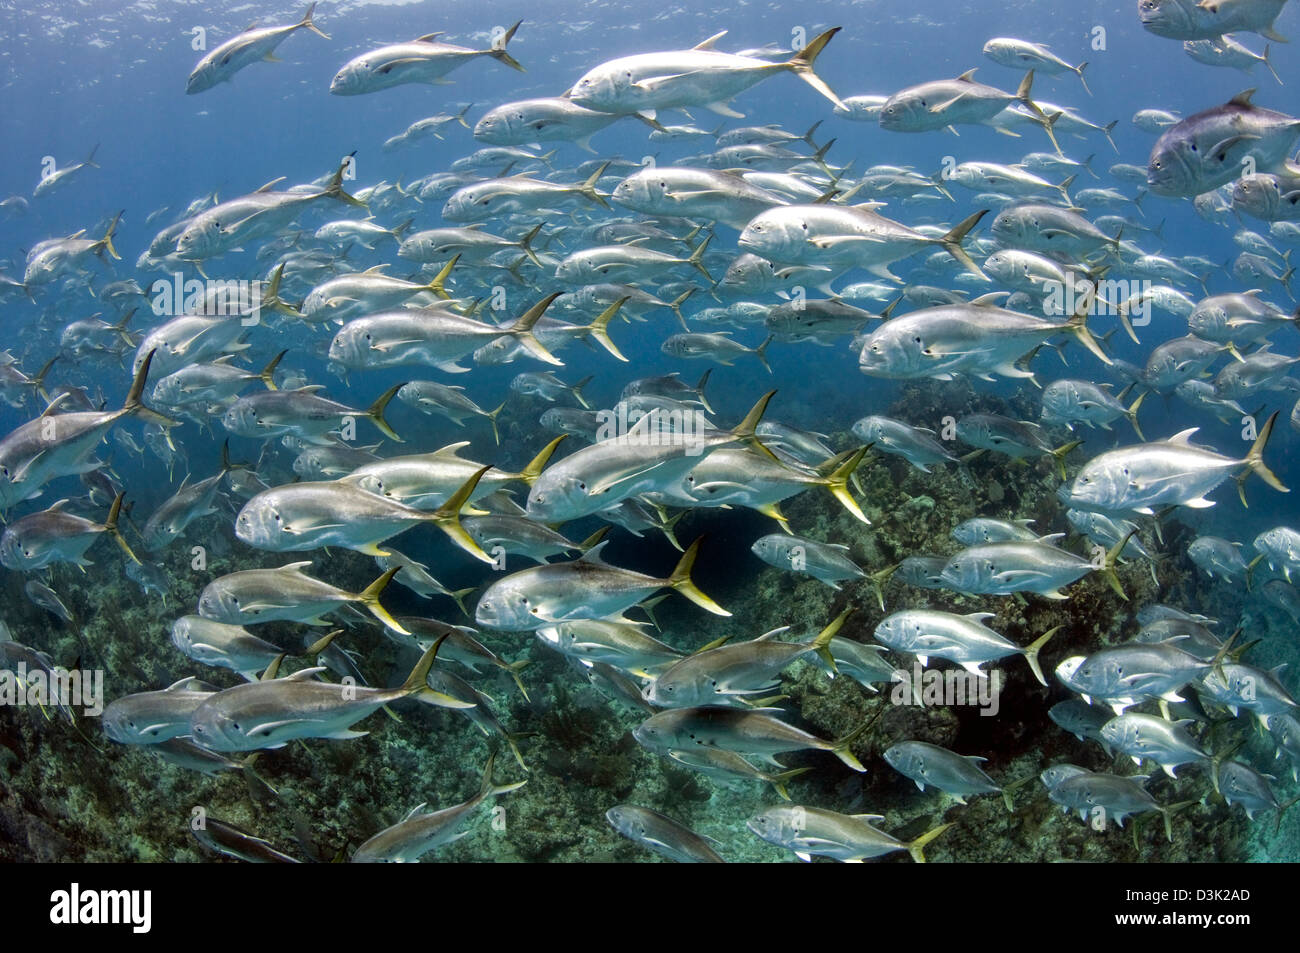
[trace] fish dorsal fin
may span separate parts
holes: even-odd
[[[313,561],[307,560],[288,564],[278,568],[283,571],[289,571],[297,573],[302,573],[306,567],[310,567]]]
[[[268,192],[276,185],[286,180],[286,177],[282,176],[268,182],[256,190],[255,193],[264,193]]]
[[[458,455],[458,451],[470,445],[470,441],[461,441],[447,445],[432,452],[429,456],[444,456],[462,459]]]
[[[389,267],[389,263],[381,263],[368,268],[361,273],[365,275],[376,274],[381,274]]]
[[[326,667],[322,666],[317,666],[301,669],[279,680],[282,681],[302,681],[310,679],[321,672],[326,671]]]
[[[1235,95],[1229,102],[1230,105],[1235,105],[1245,107],[1250,107],[1253,105],[1251,100],[1256,91],[1256,88],[1251,88]]]
[[[49,415],[59,407],[70,395],[67,390],[53,398],[39,417],[45,417]]]
[[[1174,435],[1167,440],[1166,443],[1182,446],[1190,446],[1190,439],[1200,428],[1189,428]]]
[[[427,34],[426,34],[416,38],[415,42],[434,42],[439,37],[445,34],[446,31],[439,31]]]
[[[974,83],[973,76],[979,67],[977,67],[963,73],[956,78],[956,81],[963,82]]]
[[[757,637],[753,641],[757,642],[766,641],[771,641],[777,636],[790,630],[792,627],[787,625],[773,629]]]
[[[996,616],[996,613],[984,612],[977,612],[967,614],[963,617],[969,620],[977,622],[982,622],[986,619],[992,618]]]
[[[727,35],[728,31],[724,30],[693,46],[692,50],[709,51],[714,50],[717,42]]]
[[[57,501],[47,508],[47,512],[56,512],[61,511],[69,501],[66,497]]]
[[[190,676],[181,679],[167,687],[164,691],[169,692],[176,692],[192,690],[202,690],[207,685],[195,676]]]
[[[420,811],[427,806],[427,802],[422,802],[411,809],[404,819],[405,820],[410,820],[418,815]]]
[[[855,819],[870,823],[885,820],[884,815],[868,814],[856,814],[851,816]]]
[[[604,561],[602,551],[609,541],[605,540],[590,549],[581,556],[577,562],[583,562],[601,566],[608,566],[609,564]]]
[[[1010,295],[1009,292],[992,292],[981,296],[971,301],[970,304],[977,307],[993,307]]]
[[[316,384],[311,384],[296,389],[292,392],[298,393],[315,394],[325,389],[324,385]]]

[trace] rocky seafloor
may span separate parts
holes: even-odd
[[[425,858],[439,861],[616,862],[659,860],[612,830],[603,813],[617,803],[651,807],[718,841],[720,854],[729,861],[783,861],[794,857],[748,833],[744,821],[779,798],[761,781],[725,787],[640,747],[630,733],[645,714],[601,694],[574,667],[528,634],[482,634],[483,642],[508,660],[530,659],[521,676],[532,698],[527,702],[506,673],[455,670],[493,698],[498,716],[518,742],[530,771],[521,770],[506,747],[455,712],[402,703],[398,722],[379,712],[357,727],[371,733],[351,741],[310,741],[259,755],[251,772],[232,770],[209,776],[168,764],[148,749],[113,745],[90,718],[75,726],[32,709],[0,710],[0,859],[8,861],[210,861],[218,858],[190,835],[195,808],[263,837],[302,860],[338,860],[422,801],[437,809],[459,803],[477,791],[488,752],[499,748],[495,778],[528,782],[466,825],[467,836]],[[1050,675],[1060,659],[1125,640],[1137,632],[1134,609],[1157,600],[1244,626],[1252,664],[1267,668],[1295,658],[1294,622],[1243,589],[1207,581],[1182,555],[1194,534],[1175,513],[1162,521],[1163,544],[1144,525],[1143,540],[1165,556],[1155,562],[1158,588],[1146,561],[1129,561],[1120,570],[1127,603],[1094,574],[1071,587],[1069,600],[966,597],[885,583],[886,611],[923,606],[963,612],[997,611],[988,624],[1023,645],[1055,625],[1063,627],[1042,653],[1050,687],[1040,687],[1020,658],[1001,662],[1005,683],[996,718],[969,707],[894,705],[888,684],[874,694],[847,677],[830,679],[812,664],[798,663],[786,672],[781,689],[790,719],[827,739],[842,737],[870,718],[871,726],[852,748],[869,771],[856,775],[827,752],[802,752],[781,757],[787,766],[812,768],[788,784],[794,802],[846,812],[884,814],[881,829],[908,840],[947,820],[954,825],[925,849],[928,861],[1220,861],[1298,858],[1300,811],[1287,814],[1279,832],[1270,813],[1249,821],[1215,794],[1206,767],[1186,766],[1174,781],[1157,772],[1148,788],[1159,802],[1199,801],[1173,817],[1173,843],[1154,814],[1137,826],[1097,830],[1051,803],[1036,776],[1045,766],[1064,761],[1129,775],[1138,768],[1062,731],[1046,717],[1049,706],[1070,696]],[[99,548],[94,576],[61,566],[47,579],[79,618],[81,635],[25,599],[18,574],[3,577],[6,620],[15,639],[46,651],[60,664],[105,669],[105,698],[159,688],[192,674],[226,687],[239,677],[192,664],[170,644],[168,623],[193,608],[202,585],[223,572],[290,561],[210,541],[230,538],[228,517],[209,517],[189,532],[211,543],[207,570],[193,572],[187,547],[178,543],[159,558],[171,586],[165,606],[122,575],[120,554]],[[872,573],[915,553],[955,553],[950,529],[973,515],[1033,520],[1043,533],[1065,529],[1052,461],[1014,467],[988,456],[921,474],[900,458],[869,455],[859,471],[861,501],[873,525],[864,527],[826,493],[807,491],[782,507],[799,535],[850,545],[852,559]],[[743,640],[785,624],[806,639],[850,604],[856,608],[839,637],[868,642],[882,614],[869,581],[834,590],[814,579],[766,567],[747,551],[753,539],[776,528],[769,519],[748,511],[697,510],[676,526],[682,542],[706,534],[696,582],[734,614],[715,618],[673,595],[654,610],[665,641],[688,650],[726,635]],[[1013,792],[1014,812],[996,795],[975,796],[964,806],[934,790],[923,793],[879,757],[889,745],[911,738],[988,758],[983,767],[1000,784],[1034,776]],[[910,388],[889,413],[916,421],[977,409],[1028,415],[1029,409],[952,384]],[[1236,756],[1280,778],[1279,799],[1295,795],[1289,771],[1250,719],[1193,729],[1215,752],[1244,741]],[[373,683],[400,681],[414,660],[370,625],[350,628],[342,639]],[[662,537],[638,540],[618,530],[607,555],[612,562],[665,572],[677,554]],[[372,559],[335,550],[317,571],[335,584],[359,590],[376,575]],[[448,599],[422,602],[394,591],[384,599],[399,611],[467,623]],[[288,642],[293,626],[259,628]],[[833,446],[852,446],[851,434],[836,433]],[[900,852],[878,862],[911,862]]]

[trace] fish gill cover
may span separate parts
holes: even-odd
[[[7,332],[1,367],[0,832],[4,860],[519,861],[1297,860],[1299,734],[1295,675],[1300,538],[1294,250],[1300,242],[1300,168],[1295,165],[1296,6],[1270,0],[983,4],[930,0],[649,8],[639,3],[3,3],[0,294]]]

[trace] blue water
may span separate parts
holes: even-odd
[[[193,28],[206,28],[209,48],[249,24],[292,23],[302,12],[299,3],[0,3],[0,195],[31,195],[46,155],[66,166],[98,144],[97,169],[6,221],[0,236],[0,271],[19,279],[28,247],[82,229],[96,238],[114,212],[126,210],[115,243],[123,261],[96,266],[95,286],[132,276],[144,286],[161,275],[132,268],[153,235],[196,198],[214,192],[224,201],[284,175],[286,187],[325,175],[355,150],[357,178],[345,187],[413,181],[482,146],[460,125],[391,154],[380,145],[417,119],[472,103],[469,122],[506,100],[559,94],[597,62],[638,52],[686,48],[725,28],[724,50],[789,44],[796,30],[810,37],[832,26],[843,26],[816,66],[839,95],[879,94],[979,67],[978,79],[1011,90],[1020,75],[981,56],[985,39],[1006,34],[1043,42],[1068,62],[1088,61],[1089,97],[1073,74],[1037,78],[1034,96],[1072,107],[1100,126],[1116,120],[1117,156],[1101,134],[1059,136],[1068,156],[1094,155],[1100,182],[1081,176],[1074,188],[1114,186],[1132,196],[1135,190],[1104,173],[1114,161],[1145,165],[1153,138],[1129,122],[1139,108],[1162,108],[1187,116],[1258,85],[1257,104],[1288,111],[1300,69],[1295,47],[1271,46],[1282,88],[1259,66],[1253,76],[1196,64],[1174,42],[1142,31],[1132,2],[961,3],[954,0],[878,0],[727,5],[535,2],[320,3],[315,20],[331,39],[300,31],[281,44],[278,63],[255,63],[227,83],[196,96],[185,95],[185,78],[201,54],[191,47]],[[778,388],[772,416],[784,423],[842,436],[861,415],[886,412],[911,385],[863,376],[847,346],[776,343],[770,348],[771,378],[751,357],[714,369],[708,391],[720,421],[730,427],[767,388]],[[1008,163],[1051,146],[1037,128],[1014,140],[982,127],[905,136],[832,116],[827,102],[793,76],[778,76],[740,95],[732,105],[747,115],[727,126],[773,123],[797,132],[824,118],[817,140],[837,139],[827,161],[859,171],[884,162],[935,174],[947,158]],[[493,29],[524,20],[509,50],[528,70],[522,75],[484,57],[451,73],[452,86],[405,86],[351,99],[329,95],[329,79],[344,62],[372,47],[439,30],[447,41],[481,49]],[[365,372],[339,378],[311,350],[328,332],[271,324],[250,333],[252,368],[287,347],[286,363],[340,401],[362,408],[392,384],[418,376],[459,384],[484,408],[500,404],[515,373],[540,367],[526,361],[452,377],[424,367]],[[569,383],[594,373],[586,393],[593,407],[611,407],[627,380],[677,371],[692,382],[707,365],[661,354],[662,338],[679,329],[665,311],[646,324],[616,324],[612,332],[629,365],[580,347],[566,348],[561,376]],[[5,344],[30,374],[57,352],[56,331],[70,321],[108,310],[88,292],[48,287],[4,305]],[[217,420],[210,431],[186,424],[173,435],[189,457],[167,481],[156,459],[105,446],[141,521],[190,474],[197,480],[216,471],[223,434]],[[1297,520],[1297,496],[1282,497],[1252,477],[1244,510],[1230,482],[1216,491],[1214,509],[1175,514],[1186,526],[1250,544],[1258,531]],[[1231,229],[1208,224],[1184,201],[1147,196],[1141,222],[1163,225],[1164,240],[1134,235],[1143,251],[1229,262],[1238,252]],[[746,552],[752,536],[771,531],[766,521],[716,513],[716,550],[701,574],[741,603],[762,568]],[[1211,605],[1183,605],[1192,612],[1229,606],[1254,627],[1246,638],[1265,638],[1252,661],[1270,666],[1297,657],[1293,623],[1240,590],[1222,583]],[[1240,428],[1152,394],[1141,409],[1142,430],[1152,439],[1200,426],[1199,440],[1234,455],[1245,454]],[[481,422],[464,431],[473,458],[518,468],[541,446],[533,405],[515,405],[503,419],[509,436],[498,450]],[[643,125],[625,120],[594,135],[598,156],[667,163],[708,149],[707,140],[648,142]],[[1296,395],[1273,391],[1241,401],[1246,409],[1282,412],[1267,458],[1283,483],[1300,488],[1299,436],[1285,424]],[[116,408],[130,383],[129,367],[63,360],[49,383],[83,385]],[[486,582],[476,566],[428,535],[402,545],[452,588]],[[394,403],[389,417],[412,453],[461,439],[462,431]],[[662,573],[674,554],[658,539],[642,543],[616,529],[608,554],[621,564]],[[1113,355],[1139,364],[1156,343],[1187,333],[1183,319],[1158,310],[1137,345],[1115,334]],[[883,210],[910,225],[951,224],[977,209],[971,192],[953,188],[957,202]],[[1068,374],[1111,381],[1102,365],[1071,343],[1068,369],[1049,348],[1033,364],[1043,382]],[[119,584],[117,555],[104,542],[89,576],[58,575],[54,587],[63,593]],[[251,247],[207,266],[213,277],[265,277]],[[413,274],[389,244],[355,250],[341,271],[392,261],[391,275]],[[1072,465],[1133,437],[1122,420],[1113,433],[1090,430]],[[529,269],[527,286],[509,290],[519,309],[562,285]],[[980,397],[1014,398],[1034,393],[1024,381],[972,382]],[[560,179],[574,180],[573,167],[594,157],[567,143],[552,144]],[[1262,837],[1255,856],[1281,858],[1294,851],[1295,817],[1281,837]],[[52,484],[22,514],[82,492],[72,477]],[[179,678],[193,671],[158,632],[159,668]],[[736,231],[719,225],[709,259],[722,268],[735,250]],[[34,402],[20,409],[0,405],[0,432],[8,432],[40,411]],[[1245,289],[1225,268],[1207,278],[1210,294]],[[415,228],[439,227],[439,201],[415,209]],[[300,222],[310,229],[347,211],[341,206],[310,210]],[[255,461],[260,444],[233,437],[231,457]],[[755,635],[787,620],[748,620],[738,613],[739,631]],[[1293,355],[1300,347],[1293,329],[1276,333],[1274,350]],[[1289,8],[1277,23],[1280,32],[1300,35],[1300,14]],[[156,688],[117,673],[114,688],[121,693]],[[276,565],[234,541],[234,560]],[[395,590],[393,604],[418,613],[428,605]],[[711,129],[721,117],[693,108],[694,124]],[[14,626],[14,638],[39,645],[46,635]],[[1289,311],[1295,304],[1275,285],[1266,295]],[[733,335],[753,347],[764,335],[755,328]],[[575,540],[598,524],[589,520],[565,530]],[[679,631],[669,639],[683,647],[705,641]],[[1190,577],[1196,570],[1177,552],[1166,554]],[[904,280],[924,255],[895,266]],[[379,438],[362,420],[358,444]],[[21,599],[21,580],[10,579],[8,598]],[[444,795],[449,805],[468,787],[462,782]],[[292,455],[281,452],[279,473],[285,480]],[[150,320],[143,310],[130,330],[142,332]],[[742,819],[729,823],[736,839],[746,836]],[[163,206],[171,210],[149,226],[144,219]],[[157,618],[193,610],[171,604]],[[1262,39],[1239,37],[1259,51]]]

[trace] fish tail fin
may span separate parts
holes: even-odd
[[[566,439],[567,435],[562,434],[551,441],[531,460],[517,476],[526,484],[530,486],[535,482],[542,472],[560,443]]]
[[[467,588],[451,591],[447,594],[455,601],[462,613],[468,618],[473,618],[467,607],[465,601],[466,597],[472,594],[476,591],[477,587],[467,587]]]
[[[100,143],[97,143],[91,150],[84,161],[83,164],[96,168],[101,168],[94,160],[96,154],[99,147]]]
[[[1068,321],[1066,330],[1073,335],[1090,351],[1108,366],[1113,365],[1113,360],[1107,356],[1087,326],[1087,318],[1094,305],[1096,290],[1094,286],[1089,286],[1075,312]]]
[[[710,234],[696,247],[688,259],[688,263],[702,274],[709,282],[711,286],[716,285],[716,281],[703,265],[703,256],[714,235]]]
[[[279,295],[285,264],[281,263],[272,274],[266,289],[262,294],[261,307],[279,312],[293,318],[303,318],[304,316],[300,310],[282,299]]]
[[[1271,44],[1266,44],[1262,56],[1262,60],[1265,66],[1280,85],[1285,85],[1276,71],[1271,60]]]
[[[321,195],[329,197],[357,207],[369,209],[366,203],[345,191],[342,187],[343,178],[345,173],[350,167],[355,154],[355,150],[344,159],[323,190]]]
[[[696,560],[703,537],[698,537],[687,549],[668,578],[668,586],[675,590],[710,613],[721,616],[731,616],[732,613],[724,609],[699,589],[691,579],[691,570]]]
[[[369,418],[380,431],[396,442],[404,442],[402,438],[391,428],[384,416],[384,411],[400,389],[404,386],[406,382],[402,382],[391,387],[374,402],[365,412],[365,416]]]
[[[1069,194],[1068,189],[1076,180],[1078,174],[1072,174],[1055,187],[1061,194],[1065,201],[1067,206],[1073,206],[1074,203]]]
[[[904,843],[905,847],[916,863],[926,863],[922,849],[952,826],[954,822],[948,822],[934,828],[912,841]]]
[[[830,749],[843,763],[858,773],[865,773],[866,769],[850,749],[852,745],[858,741],[880,716],[880,712],[878,712],[841,739],[833,743]]]
[[[111,534],[117,543],[132,561],[138,564],[141,562],[134,553],[119,529],[119,517],[125,493],[118,493],[114,500],[104,524],[105,531]]]
[[[259,373],[259,378],[267,389],[271,391],[277,390],[273,375],[276,369],[283,358],[288,352],[288,349],[284,349],[271,359],[268,363]]]
[[[1140,440],[1145,442],[1145,437],[1140,427],[1137,417],[1137,412],[1150,391],[1143,391],[1125,411],[1125,415]]]
[[[163,427],[169,427],[179,425],[177,421],[156,412],[149,408],[142,402],[142,398],[153,357],[156,351],[149,351],[136,374],[124,403],[119,413],[123,416],[134,415]]]
[[[302,18],[296,26],[298,28],[305,28],[326,39],[332,39],[329,35],[325,33],[317,27],[313,20],[313,16],[317,3],[313,1],[307,8]]]
[[[596,186],[609,164],[609,161],[605,161],[576,189],[587,199],[607,209],[613,210],[604,197],[597,191]]]
[[[739,441],[757,441],[756,428],[776,391],[772,390],[763,395],[756,403],[742,421],[731,432]]]
[[[792,800],[786,786],[788,782],[801,775],[813,771],[812,767],[805,766],[800,768],[795,768],[772,775],[767,779],[779,796],[786,801]]]
[[[1190,799],[1164,807],[1158,808],[1162,814],[1167,838],[1171,844],[1173,840],[1171,819],[1174,814],[1200,802],[1194,799]]]
[[[760,345],[754,349],[754,354],[762,364],[769,374],[773,373],[772,369],[767,359],[766,352],[768,348],[774,339],[775,335],[769,334],[765,340]]]
[[[517,71],[522,72],[526,71],[524,67],[507,52],[507,45],[523,21],[519,20],[510,27],[499,40],[494,42],[491,48],[485,52],[490,56]]]
[[[829,647],[832,641],[838,634],[847,619],[854,610],[854,606],[848,606],[820,632],[810,645],[811,649],[819,654],[829,667],[832,672],[839,672]]]
[[[483,412],[488,419],[492,428],[495,442],[499,447],[500,439],[498,427],[498,419],[500,414],[506,406],[509,401],[503,401],[498,407],[489,412]]]
[[[1014,804],[1011,794],[1018,788],[1032,781],[1036,776],[1031,774],[1004,785],[1000,791],[1005,805],[1009,813],[1014,813]]]
[[[1079,440],[1074,440],[1050,451],[1051,456],[1053,457],[1062,480],[1066,480],[1065,460],[1069,453],[1081,445],[1085,441]]]
[[[960,223],[948,232],[940,239],[940,243],[948,253],[968,270],[984,279],[989,280],[987,275],[982,271],[961,245],[962,240],[990,210],[984,209],[972,215]]]
[[[1276,490],[1285,493],[1290,491],[1263,461],[1263,453],[1280,412],[1275,411],[1262,428],[1244,461],[1247,468],[1237,478],[1239,492],[1243,505],[1247,505],[1244,490],[1245,480],[1252,471]]]
[[[396,566],[389,569],[360,593],[355,598],[359,602],[387,628],[401,635],[407,635],[411,634],[382,606],[379,600],[379,596],[387,587],[400,568]]]
[[[572,395],[584,409],[590,410],[591,406],[588,402],[582,395],[582,389],[595,378],[595,375],[588,375],[573,385],[570,389]]]
[[[671,545],[680,552],[684,551],[675,533],[675,528],[677,524],[689,510],[682,510],[673,516],[662,519],[659,529]]]
[[[1089,65],[1089,61],[1083,61],[1078,66],[1073,68],[1073,71],[1076,75],[1087,93],[1092,96],[1092,92],[1085,78],[1084,73]]]
[[[481,468],[473,474],[436,510],[428,514],[428,518],[460,548],[482,561],[492,564],[494,559],[484,552],[479,545],[462,526],[459,519],[462,509],[469,501],[482,476],[493,467],[489,465]]]
[[[820,147],[814,146],[815,152],[810,157],[810,161],[816,162],[828,176],[834,178],[834,174],[825,161],[825,156],[838,140],[833,138]]]
[[[712,372],[711,366],[703,372],[695,388],[695,391],[702,405],[708,413],[713,414],[714,410],[707,400],[704,393],[704,389]],[[1297,322],[1300,322],[1300,312],[1298,310]],[[1300,323],[1296,324],[1300,328]]]
[[[841,27],[835,27],[817,36],[791,58],[782,65],[793,72],[840,109],[848,109],[843,102],[815,71],[815,61],[832,38],[840,31]]]
[[[628,358],[621,353],[608,334],[608,325],[624,304],[629,300],[631,296],[624,296],[612,304],[588,325],[587,334],[594,339],[608,352],[617,359],[623,362],[628,362]]]
[[[685,291],[670,303],[669,306],[676,316],[681,324],[684,330],[689,331],[689,327],[681,310],[682,306],[698,289],[693,286]],[[1297,327],[1300,328],[1300,310],[1298,310],[1295,320]]]
[[[534,335],[532,330],[547,309],[562,292],[554,292],[536,304],[508,328],[503,329],[503,333],[514,336],[525,349],[534,357],[553,366],[563,366],[563,362],[554,356]]]
[[[1128,533],[1105,554],[1104,562],[1100,570],[1105,576],[1112,589],[1124,600],[1129,601],[1115,570],[1119,557],[1130,541],[1137,533],[1136,529]]]
[[[1058,625],[1050,629],[1028,646],[1024,651],[1024,656],[1036,679],[1044,686],[1048,684],[1043,674],[1039,660],[1039,656],[1042,649],[1046,644],[1063,626]]]
[[[545,222],[540,222],[525,235],[520,240],[518,244],[521,249],[532,263],[542,268],[542,263],[535,253],[532,243],[541,231]]]
[[[44,384],[46,378],[53,365],[59,360],[60,355],[57,354],[49,360],[31,380],[31,385],[37,394],[48,404],[50,399],[48,394],[45,389]],[[1296,319],[1300,322],[1300,317]]]
[[[848,490],[848,481],[856,471],[870,447],[864,446],[850,454],[824,476],[824,485],[829,493],[849,512],[860,521],[867,525],[871,525],[869,520],[862,511]],[[836,457],[832,461],[840,458]]]
[[[449,300],[450,296],[445,287],[446,282],[461,257],[459,253],[451,258],[424,288],[443,300]]]
[[[529,771],[517,743],[518,739],[526,737],[528,733],[513,733],[505,732],[503,737],[520,767],[524,771]],[[521,781],[507,784],[494,786],[491,793],[495,795],[505,794],[523,787],[527,782]]]
[[[522,659],[512,663],[505,664],[505,670],[509,673],[519,689],[526,702],[532,702],[527,690],[519,676],[520,671],[531,663],[531,659]]]
[[[901,565],[901,562],[871,574],[868,578],[877,597],[878,603],[882,612],[885,610],[885,603],[883,593],[883,584],[888,581]]]
[[[397,691],[403,696],[424,692],[427,688],[427,678],[436,658],[437,653],[443,642],[448,638],[448,634],[444,633],[424,652],[408,676]]]
[[[1117,155],[1120,152],[1111,134],[1118,124],[1118,120],[1114,120],[1101,128],[1104,134],[1112,146]]]
[[[1262,553],[1253,558],[1247,566],[1246,576],[1247,588],[1248,592],[1253,589],[1253,582],[1254,572],[1257,566],[1266,557]]]
[[[108,226],[103,236],[95,245],[95,254],[102,258],[102,253],[106,250],[115,260],[121,260],[121,256],[117,252],[112,242],[123,214],[124,210],[117,213]]]

